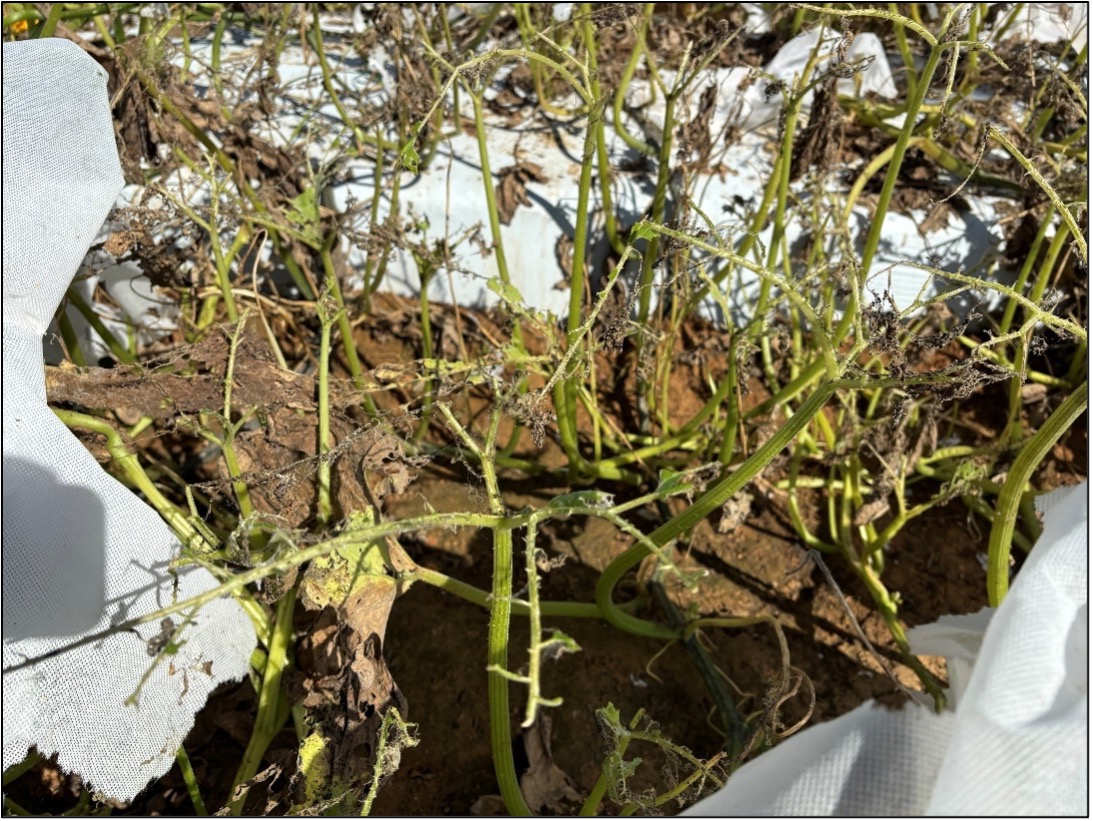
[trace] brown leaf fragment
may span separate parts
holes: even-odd
[[[499,795],[489,794],[480,796],[470,807],[470,815],[475,816],[495,816],[502,817],[508,815],[503,798]]]
[[[794,143],[790,179],[794,181],[814,166],[820,173],[826,172],[835,158],[833,148],[834,140],[841,118],[841,110],[838,104],[835,77],[817,88],[808,124],[798,139]]]
[[[728,500],[722,508],[721,515],[717,528],[718,534],[726,534],[733,531],[743,523],[751,513],[754,498],[751,494],[744,492],[735,495]]]
[[[688,159],[694,156],[703,166],[708,158],[712,149],[710,126],[712,118],[716,105],[718,89],[716,85],[711,83],[701,94],[695,115],[689,122],[685,123],[681,131],[679,153],[680,159]]]
[[[120,230],[112,233],[105,242],[103,247],[105,251],[116,257],[121,257],[128,253],[135,243],[152,242],[151,238],[146,231],[132,230]]]
[[[521,162],[498,171],[499,180],[495,188],[498,213],[501,224],[510,225],[518,206],[531,206],[531,201],[527,194],[526,185],[530,182],[546,183],[547,179],[539,165],[528,162]]]
[[[886,496],[868,503],[861,507],[856,513],[853,520],[854,525],[860,527],[872,523],[888,512],[890,508],[890,504]]]
[[[570,815],[581,798],[574,781],[553,762],[550,749],[551,721],[547,715],[541,715],[535,724],[523,731],[523,740],[529,763],[528,769],[520,778],[520,787],[526,801],[533,812],[540,813],[546,811],[558,815]]]
[[[555,246],[555,252],[558,263],[563,273],[563,278],[554,285],[555,290],[565,290],[569,288],[572,277],[572,270],[575,246],[573,238],[564,233],[559,236]]]
[[[248,794],[252,787],[268,782],[272,785],[283,773],[285,768],[283,762],[275,761],[250,779],[237,786],[231,795],[230,802],[217,812],[215,816],[227,816],[231,814],[231,804]]]

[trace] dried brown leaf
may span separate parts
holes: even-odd
[[[574,781],[553,762],[550,749],[551,721],[548,715],[540,715],[537,722],[523,731],[523,740],[529,763],[528,769],[520,778],[520,788],[528,805],[534,812],[541,813],[545,811],[559,815],[572,814],[575,805],[581,798]]]
[[[499,180],[495,188],[498,214],[501,223],[507,225],[511,223],[518,206],[531,206],[531,201],[527,194],[526,185],[530,182],[545,183],[547,179],[540,165],[528,162],[521,162],[498,171]]]

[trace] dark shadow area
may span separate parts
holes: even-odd
[[[3,460],[3,538],[2,561],[3,583],[3,637],[6,642],[29,638],[63,637],[78,634],[92,627],[100,619],[104,606],[104,512],[97,496],[86,488],[60,483],[55,474],[38,464],[6,456]]]

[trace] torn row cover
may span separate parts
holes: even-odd
[[[179,541],[155,512],[104,471],[46,405],[41,336],[123,186],[107,96],[105,72],[74,43],[53,39],[3,44],[3,302],[3,493],[3,769],[20,762],[32,746],[46,756],[57,753],[60,766],[83,777],[90,787],[114,799],[129,800],[168,769],[196,714],[216,685],[244,677],[255,642],[254,626],[234,600],[221,598],[208,603],[182,631],[179,651],[154,667],[135,704],[126,705],[152,664],[148,644],[162,627],[159,619],[132,632],[118,632],[34,663],[28,661],[63,649],[112,626],[206,591],[217,584],[207,571],[192,568],[179,573],[177,591],[167,567],[180,551]]]

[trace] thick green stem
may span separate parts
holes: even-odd
[[[221,449],[239,508],[240,515],[244,520],[248,519],[253,515],[254,511],[247,484],[240,477],[242,473],[234,446],[234,432],[229,427],[221,443]]]
[[[226,15],[221,15],[213,32],[211,51],[211,78],[216,95],[216,102],[220,106],[221,114],[227,122],[231,120],[231,112],[225,104],[225,95],[223,89],[221,66],[221,57],[223,40],[229,20]]]
[[[655,3],[644,3],[642,11],[642,24],[637,33],[634,45],[615,94],[613,106],[613,124],[617,133],[629,147],[649,157],[656,157],[656,148],[630,134],[623,123],[622,112],[627,92],[645,48],[645,40],[651,20]]]
[[[491,746],[496,775],[506,807],[512,815],[527,817],[533,815],[521,792],[515,769],[511,740],[511,724],[509,712],[509,679],[500,672],[508,670],[508,648],[510,624],[513,568],[512,559],[512,531],[507,528],[499,528],[494,531],[493,579],[487,661],[491,670],[488,674],[488,692]]]
[[[378,153],[388,148],[397,149],[396,145],[386,143],[368,135],[355,123],[334,87],[333,80],[333,74],[326,56],[321,26],[319,6],[314,4],[313,9],[313,47],[318,58],[322,75],[324,88],[335,107],[341,120],[353,135],[358,156],[363,155],[365,144],[374,144]]]
[[[362,405],[367,412],[374,417],[379,412],[370,393],[366,393],[363,372],[353,335],[352,328],[342,295],[339,281],[333,261],[332,250],[337,238],[337,228],[332,228],[319,251],[327,289],[334,301],[337,312],[336,320],[348,368],[355,385],[362,393]]]
[[[85,319],[99,335],[113,356],[120,362],[124,364],[133,364],[137,361],[135,354],[123,346],[105,325],[101,318],[94,310],[82,297],[76,288],[70,286],[67,292],[67,298],[77,309]]]
[[[738,468],[699,498],[688,508],[650,534],[650,540],[658,546],[663,546],[693,528],[697,523],[722,506],[734,495],[742,489],[778,455],[823,407],[838,388],[847,386],[840,381],[834,381],[821,386],[794,412],[792,417],[762,446]]]
[[[587,252],[590,216],[591,181],[597,145],[595,121],[602,122],[602,110],[590,115],[583,146],[581,172],[579,182],[574,241],[574,250],[570,289],[569,313],[567,319],[567,331],[570,336],[569,343],[574,342],[573,335],[579,331],[582,321],[582,310],[586,272],[585,259]]]
[[[513,816],[528,816],[532,814],[522,794],[516,774],[511,743],[511,726],[509,707],[508,650],[512,604],[513,564],[512,529],[503,524],[494,529],[492,589],[488,638],[488,693],[491,746],[496,775],[506,807]],[[471,448],[480,451],[482,472],[492,514],[503,518],[507,512],[502,499],[492,458],[501,416],[500,407],[491,409],[490,423],[485,449]],[[466,436],[465,443],[472,445],[470,438]]]
[[[731,461],[735,450],[737,428],[739,424],[740,412],[738,398],[736,394],[737,384],[737,337],[734,336],[729,348],[728,357],[728,373],[724,381],[725,389],[724,393],[728,403],[725,422],[722,431],[722,441],[718,457],[719,462],[726,468]]]
[[[574,247],[570,285],[569,311],[567,321],[567,349],[579,345],[582,338],[582,308],[584,300],[585,278],[585,262],[588,240],[590,191],[596,148],[596,129],[592,120],[603,115],[602,111],[591,113],[586,129],[576,211]],[[563,406],[555,408],[560,418],[563,413],[567,417],[564,432],[560,426],[560,433],[570,441],[563,441],[563,446],[570,459],[570,468],[573,472],[579,467],[580,459],[577,451],[576,430],[576,377],[571,373],[566,373],[562,394]]]
[[[293,617],[296,599],[296,587],[292,586],[278,602],[275,621],[262,678],[255,726],[233,782],[232,795],[256,774],[267,749],[288,718],[290,711],[281,686],[285,668],[289,665],[289,654],[293,638]],[[238,816],[242,814],[248,790],[244,788],[241,793],[230,805],[231,815]]]
[[[48,38],[53,37],[58,24],[60,22],[64,4],[60,3],[53,3],[50,7],[47,17],[38,35],[41,38]]]
[[[1052,223],[1055,212],[1054,205],[1049,205],[1041,221],[1036,235],[1029,249],[1024,262],[1013,287],[1015,291],[1024,292],[1032,268],[1039,256],[1040,248]],[[999,324],[999,332],[1002,334],[1009,333],[1017,307],[1017,303],[1013,301],[1007,301],[1003,312],[1003,316]],[[1056,233],[1056,238],[1064,232]]]
[[[863,276],[868,276],[882,235],[883,226],[899,176],[904,158],[915,128],[919,112],[923,105],[934,75],[940,63],[943,52],[942,48],[936,45],[931,50],[914,91],[906,113],[904,123],[896,142],[873,217],[866,237],[861,260],[861,269]]]
[[[78,367],[86,367],[88,364],[66,309],[58,312],[58,323],[64,345],[71,362]]]
[[[989,125],[987,130],[988,135],[996,141],[1014,157],[1027,173],[1048,196],[1068,228],[1083,262],[1088,262],[1087,244],[1084,233],[1078,225],[1073,213],[1062,200],[1051,185],[1044,178],[1035,164],[1021,153],[1019,149],[995,126]]]
[[[595,127],[597,166],[604,219],[604,229],[612,248],[619,254],[623,253],[624,244],[618,233],[616,216],[614,211],[611,184],[612,175],[609,161],[605,131],[605,118],[601,116],[589,121],[589,125]],[[580,10],[582,21],[582,31],[589,62],[590,89],[593,98],[599,100],[603,99],[603,93],[598,77],[595,34],[592,24],[592,7],[590,3],[581,3]]]
[[[129,451],[120,433],[104,420],[74,411],[53,409],[55,414],[67,427],[89,430],[105,436],[107,449],[116,467],[129,482],[138,489],[183,542],[199,552],[213,549],[216,545],[210,545],[188,520],[186,514],[163,496],[144,470],[136,456]]]
[[[418,566],[400,579],[405,582],[420,581],[445,591],[485,609],[490,609],[490,594],[483,590],[434,570]],[[547,616],[570,618],[600,618],[600,610],[595,603],[541,601],[538,606],[542,615]],[[516,598],[512,603],[512,614],[527,617],[530,613],[529,604]]]
[[[248,585],[270,577],[279,576],[316,558],[327,555],[343,547],[371,543],[389,536],[395,536],[427,529],[465,526],[493,529],[503,525],[513,527],[526,523],[528,517],[520,515],[500,517],[491,514],[454,513],[450,514],[435,514],[392,522],[386,522],[329,539],[319,544],[279,552],[266,562],[226,578],[222,583],[198,595],[165,606],[154,612],[133,618],[88,635],[56,649],[11,665],[5,671],[10,673],[33,666],[40,662],[102,640],[112,635],[154,622],[184,611],[195,611],[209,602],[227,595],[240,595]],[[217,567],[196,557],[194,561],[215,573]],[[81,422],[71,422],[70,426],[96,428]],[[54,411],[65,422],[67,412]],[[78,419],[80,414],[70,414]]]
[[[846,385],[840,381],[832,381],[818,388],[801,406],[784,426],[738,468],[704,494],[685,510],[655,530],[646,541],[638,542],[611,562],[601,574],[596,587],[596,598],[605,619],[621,630],[642,635],[651,635],[649,623],[620,612],[613,602],[613,589],[622,576],[652,552],[652,548],[661,548],[694,527],[698,522],[723,505],[766,467],[792,440],[822,408],[837,389]],[[678,632],[664,628],[654,631],[657,638],[678,639]]]
[[[473,105],[476,132],[484,191],[488,213],[491,237],[498,273],[502,283],[510,285],[511,281],[505,253],[491,167],[483,113],[481,96],[469,92]]]
[[[990,606],[998,607],[1007,594],[1009,585],[1009,560],[1015,525],[1020,507],[1020,499],[1033,473],[1048,452],[1086,409],[1088,404],[1088,381],[1084,381],[1051,415],[1038,432],[1029,439],[1021,449],[1010,468],[996,504],[996,510],[989,541],[987,590]]]

